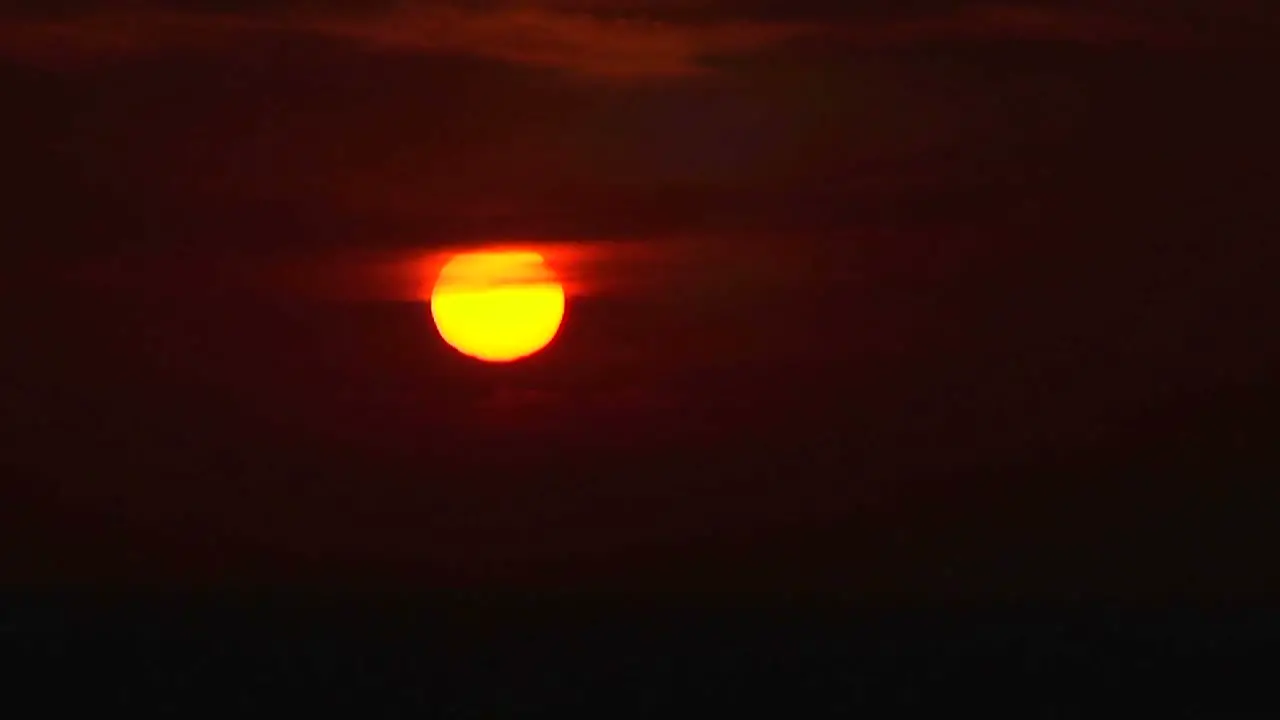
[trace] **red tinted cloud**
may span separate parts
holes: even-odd
[[[592,76],[623,78],[684,76],[704,72],[706,59],[749,52],[813,31],[801,25],[758,22],[733,22],[690,24],[604,17],[587,13],[527,7],[478,10],[433,3],[406,4],[376,13],[295,12],[286,14],[226,15],[149,12],[132,14],[101,13],[69,19],[8,23],[0,32],[0,54],[29,62],[57,64],[160,52],[170,48],[220,42],[244,33],[275,32],[320,36],[378,51],[433,54],[462,54]]]
[[[380,52],[468,55],[601,78],[681,77],[704,72],[712,58],[748,54],[788,40],[815,35],[833,36],[853,47],[910,47],[922,45],[1010,40],[1094,45],[1199,46],[1247,41],[1256,23],[1241,24],[1241,12],[1218,12],[1220,23],[1204,22],[1183,13],[1158,11],[1132,3],[1043,5],[1003,3],[962,3],[913,15],[900,12],[833,17],[826,24],[733,19],[732,6],[681,0],[665,0],[649,16],[633,11],[631,0],[549,0],[501,4],[485,8],[422,0],[358,13],[327,10],[260,11],[240,14],[182,13],[157,10],[107,10],[57,19],[0,22],[0,55],[29,62],[61,64],[162,52],[168,49],[222,43],[246,33],[264,32],[318,36]],[[680,21],[664,10],[696,6],[721,7],[698,22]]]
[[[374,48],[391,50],[468,54],[528,65],[559,69],[587,75],[619,77],[678,76],[699,73],[706,58],[745,53],[806,33],[812,29],[793,25],[740,22],[693,25],[631,19],[608,18],[590,14],[530,8],[512,8],[486,12],[469,11],[437,5],[405,6],[386,14],[360,19],[319,17],[305,20],[300,24],[308,31],[348,39]]]

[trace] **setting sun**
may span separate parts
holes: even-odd
[[[540,254],[532,251],[480,251],[456,254],[442,268],[431,293],[431,313],[442,339],[461,353],[488,362],[508,362],[526,357],[544,348],[555,336],[561,324],[565,308],[565,295],[563,286]]]

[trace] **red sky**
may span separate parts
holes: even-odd
[[[341,555],[349,567],[436,568],[442,577],[513,577],[540,567],[609,574],[611,552],[654,570],[674,553],[722,560],[744,582],[790,572],[819,584],[845,580],[835,546],[875,566],[880,585],[943,582],[940,567],[997,577],[1011,547],[1064,553],[1042,582],[1114,582],[1125,562],[1153,567],[1203,505],[1200,533],[1213,548],[1195,572],[1221,579],[1247,551],[1238,507],[1266,507],[1256,486],[1214,486],[1193,473],[1166,489],[1164,511],[1144,510],[1161,477],[1260,437],[1248,419],[1275,396],[1267,252],[1275,237],[1277,15],[1266,2],[731,2],[718,0],[375,3],[199,1],[178,12],[156,2],[12,2],[0,14],[0,83],[9,104],[0,138],[7,205],[0,231],[15,248],[5,269],[5,320],[15,340],[0,369],[18,382],[0,420],[20,483],[0,501],[39,550],[22,555],[30,574],[100,566],[126,572],[128,554],[192,525],[224,538],[239,558]],[[495,377],[441,348],[404,286],[403,268],[442,248],[498,238],[560,247],[587,290],[570,307],[564,336],[534,363]],[[99,527],[108,557],[56,548],[66,526]],[[1066,526],[1058,509],[1101,507],[1097,538]],[[1104,545],[1131,548],[1110,570],[1091,570],[1085,557]],[[777,565],[738,543],[810,559]],[[514,466],[541,480],[495,479]],[[1047,476],[1040,494],[1014,488]]]

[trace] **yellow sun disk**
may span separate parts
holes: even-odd
[[[520,359],[544,348],[555,336],[563,318],[565,299],[563,288],[538,254],[530,252],[482,252],[457,255],[442,270],[431,295],[431,308],[434,321],[443,339],[460,352],[485,361],[502,362]]]

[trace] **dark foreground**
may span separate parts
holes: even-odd
[[[358,712],[404,710],[450,717],[562,716],[575,710],[604,711],[611,717],[701,713],[840,714],[862,710],[1015,710],[1029,717],[1082,717],[1110,711],[1183,717],[1266,717],[1280,709],[1266,672],[1280,646],[1280,614],[1226,608],[1170,611],[1013,609],[936,612],[921,608],[892,611],[779,601],[549,598],[330,599],[276,596],[267,600],[28,598],[8,599],[0,613],[3,653],[16,671],[3,681],[10,691],[29,696],[44,715],[59,709],[249,710],[270,707]]]

